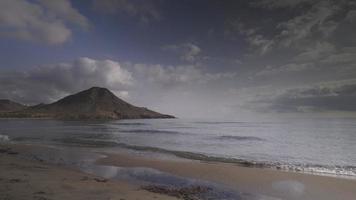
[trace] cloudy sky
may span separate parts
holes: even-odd
[[[31,105],[43,102],[48,103],[75,92],[95,86],[107,87],[123,99],[140,106],[144,106],[181,117],[216,118],[243,118],[248,116],[277,115],[356,116],[356,0],[230,0],[108,0],[0,0],[0,97]]]

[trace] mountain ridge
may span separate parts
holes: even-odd
[[[174,118],[174,116],[159,113],[143,107],[138,107],[126,102],[113,94],[111,91],[105,88],[97,87],[94,87],[84,90],[75,94],[69,95],[55,102],[48,104],[39,104],[35,106],[26,107],[23,109],[10,112],[2,112],[0,115],[1,118],[12,117],[35,118],[48,118],[71,119],[132,119],[155,118]]]
[[[7,99],[0,99],[0,113],[5,112],[12,112],[20,110],[27,108],[28,107],[24,105]]]

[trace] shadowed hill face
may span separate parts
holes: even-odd
[[[122,100],[115,96],[112,92],[105,88],[94,87],[87,90],[78,93],[73,95],[68,96],[54,103],[45,106],[43,107],[55,110],[59,109],[63,110],[85,112],[107,111],[111,111],[119,109],[119,110],[127,108],[134,107]]]
[[[31,117],[63,118],[64,119],[129,119],[152,118],[173,118],[173,116],[161,114],[150,110],[146,108],[138,107],[132,105],[122,100],[113,94],[112,92],[105,88],[94,87],[87,90],[66,97],[51,104],[43,104],[31,107],[16,113],[18,116]]]
[[[27,106],[21,104],[8,100],[4,99],[0,99],[0,112],[12,112],[22,110],[26,108]]]

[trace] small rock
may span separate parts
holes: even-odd
[[[42,195],[47,193],[43,191],[37,191],[39,192],[36,192],[33,194]]]
[[[10,179],[9,182],[12,183],[16,183],[21,182],[21,179]]]
[[[107,182],[108,180],[107,179],[99,178],[94,178],[95,181],[100,182]]]

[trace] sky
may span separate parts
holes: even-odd
[[[67,95],[95,86],[108,88],[121,98],[133,104],[146,107],[183,118],[243,118],[262,116],[313,116],[352,117],[356,116],[356,1],[348,0],[158,0],[0,0],[0,98],[9,99],[29,105],[52,102]]]

